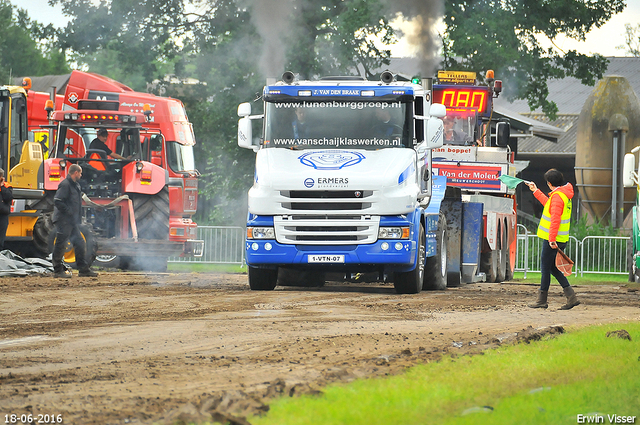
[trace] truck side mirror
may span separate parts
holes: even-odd
[[[425,130],[427,147],[430,149],[434,149],[443,146],[444,134],[443,124],[442,120],[438,118],[432,117],[425,121],[426,131]]]
[[[635,156],[633,153],[629,153],[624,156],[623,171],[623,187],[634,187],[636,184],[635,165]]]
[[[247,102],[240,104],[238,107],[237,113],[239,117],[246,117],[250,115],[251,115],[251,104],[248,102]]]
[[[238,145],[243,148],[253,149],[252,140],[253,140],[252,131],[252,122],[248,116],[245,116],[238,120]]]
[[[432,117],[442,118],[446,116],[446,107],[442,104],[435,103],[430,106],[429,113],[429,115]]]
[[[496,145],[500,147],[507,147],[510,137],[510,124],[507,122],[498,122],[496,125]]]

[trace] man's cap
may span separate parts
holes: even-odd
[[[108,135],[108,131],[106,129],[102,128],[98,130],[97,133],[98,136],[106,136]]]

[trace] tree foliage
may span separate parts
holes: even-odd
[[[380,0],[48,0],[51,5],[60,7],[72,19],[60,36],[60,45],[70,53],[77,65],[108,76],[141,91],[151,90],[158,94],[177,97],[185,102],[196,137],[196,162],[201,173],[198,221],[202,223],[243,223],[245,216],[238,214],[253,178],[254,153],[237,147],[237,104],[252,100],[255,114],[261,111],[261,91],[266,77],[277,77],[286,69],[307,78],[335,74],[359,74],[370,78],[389,62],[390,51],[372,41],[376,38],[387,44],[393,43],[396,37],[388,22],[399,11],[415,16],[441,10],[441,4],[434,0],[404,0],[393,2]],[[558,110],[548,99],[548,79],[572,76],[592,85],[606,69],[606,58],[541,47],[540,36],[553,41],[559,34],[582,40],[590,29],[603,25],[611,16],[624,8],[624,0],[452,0],[446,2],[446,30],[443,36],[444,64],[451,69],[466,69],[478,72],[493,68],[505,82],[505,96],[527,99],[532,109],[540,107],[551,116]],[[171,84],[165,79],[167,75],[196,79],[200,84],[188,86]],[[32,25],[31,35],[38,33]]]
[[[625,45],[619,46],[615,48],[625,50],[628,55],[635,57],[640,57],[640,23],[635,26],[628,23],[625,26]]]
[[[9,76],[40,76],[50,74],[60,74],[70,72],[64,52],[56,46],[58,31],[51,25],[46,26],[30,20],[25,10],[15,8],[6,0],[0,0],[0,77],[5,84],[10,84]]]
[[[605,73],[608,63],[607,59],[599,55],[590,56],[573,51],[564,52],[555,46],[545,49],[540,41],[543,37],[552,42],[560,35],[583,41],[590,30],[601,26],[615,14],[621,12],[625,6],[624,0],[558,0],[551,2],[544,0],[454,0],[446,2],[445,63],[447,67],[477,71],[495,69],[505,82],[505,95],[511,98],[526,99],[532,111],[539,108],[553,119],[558,110],[556,104],[548,100],[548,80],[554,78],[577,77],[583,84],[592,85]]]

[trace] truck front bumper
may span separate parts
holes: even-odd
[[[416,257],[416,242],[409,240],[380,240],[372,244],[357,245],[319,246],[281,244],[274,240],[246,240],[246,263],[254,267],[265,266],[303,266],[311,268],[354,268],[360,266],[381,266],[396,271],[406,271],[411,270],[415,267]]]

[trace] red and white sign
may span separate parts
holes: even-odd
[[[507,188],[499,179],[500,175],[508,173],[508,165],[491,165],[472,163],[451,163],[433,162],[433,174],[447,177],[447,185],[459,187],[463,189],[494,192],[506,192]]]
[[[69,93],[68,98],[69,103],[75,104],[79,99],[79,98],[77,94],[78,93],[73,92]]]

